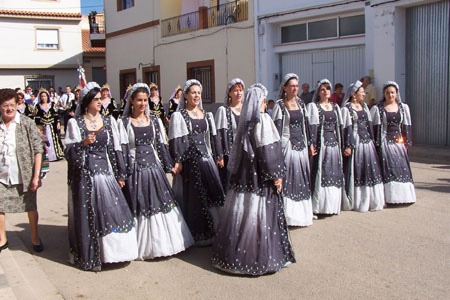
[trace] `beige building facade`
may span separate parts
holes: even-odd
[[[153,82],[158,83],[163,100],[166,104],[177,85],[182,85],[187,79],[194,78],[199,79],[204,86],[203,99],[213,109],[222,104],[227,83],[235,77],[241,78],[249,85],[255,81],[254,38],[253,1],[185,1],[181,0],[159,1],[132,1],[128,3],[113,1],[105,3],[106,37],[106,60],[107,78],[115,97],[124,95],[126,88],[130,83],[141,82]],[[124,3],[128,7],[121,7]]]

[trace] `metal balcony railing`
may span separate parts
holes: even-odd
[[[208,27],[214,27],[218,26],[227,25],[233,23],[245,21],[248,19],[248,1],[235,1],[227,3],[214,7],[208,8]]]
[[[199,10],[197,11],[163,20],[161,22],[161,33],[162,37],[166,37],[193,31],[220,26],[224,26],[229,24],[248,20],[248,0],[239,0],[208,8],[204,7],[199,7]]]
[[[198,30],[199,28],[199,12],[197,11],[166,19],[161,21],[162,37],[170,36]]]

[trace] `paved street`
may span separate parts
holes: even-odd
[[[224,275],[210,266],[210,248],[192,248],[174,257],[152,261],[134,261],[130,263],[108,266],[98,273],[80,271],[68,264],[66,161],[51,163],[50,172],[39,192],[38,202],[40,215],[41,236],[46,248],[41,254],[32,254],[26,214],[8,214],[6,218],[10,249],[0,252],[0,299],[448,299],[450,292],[450,148],[446,147],[432,149],[418,147],[412,150],[412,164],[418,202],[412,206],[389,208],[379,212],[360,213],[344,212],[340,215],[318,220],[310,228],[291,229],[291,238],[298,262],[275,274],[256,278]],[[437,159],[442,163],[431,162]]]

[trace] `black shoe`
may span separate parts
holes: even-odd
[[[33,250],[36,252],[42,252],[44,250],[44,246],[41,240],[40,239],[40,244],[36,245],[32,245]]]
[[[8,247],[8,241],[6,241],[6,243],[1,246],[0,247],[0,254],[1,252],[1,251],[7,249]]]

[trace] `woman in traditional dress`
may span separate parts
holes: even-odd
[[[37,125],[42,125],[43,127],[49,143],[48,153],[47,153],[49,161],[54,161],[61,160],[64,156],[63,146],[61,141],[60,134],[61,125],[60,124],[60,117],[57,109],[54,103],[51,102],[49,93],[45,90],[40,90],[38,97],[38,103],[35,108],[35,112],[34,119]]]
[[[121,189],[125,184],[126,173],[121,148],[119,133],[115,119],[109,116],[104,116],[100,113],[102,106],[99,84],[90,81],[80,92],[80,101],[74,118],[69,120],[65,141],[66,145],[65,154],[68,161],[69,204],[68,211],[69,219],[68,224],[70,248],[70,261],[83,270],[100,271],[103,263],[109,263],[129,261],[136,259],[138,254],[134,219]]]
[[[361,82],[357,81],[350,85],[341,108],[345,133],[349,130],[352,130],[351,134],[352,141],[349,141],[352,145],[353,150],[350,156],[344,157],[344,169],[346,194],[351,207],[356,211],[362,212],[382,210],[384,205],[384,192],[380,166],[373,140],[373,132],[371,116],[367,104],[364,102],[365,92]],[[344,138],[350,136],[344,133]]]
[[[309,116],[304,103],[297,95],[299,90],[299,79],[296,74],[290,73],[285,75],[281,83],[279,98],[274,108],[272,117],[280,135],[286,169],[285,175],[283,179],[283,199],[286,218],[288,226],[308,226],[312,225],[313,219],[310,184],[310,167],[308,151],[309,149]]]
[[[114,117],[116,121],[119,116],[119,109],[116,104],[115,100],[111,95],[110,87],[108,84],[104,84],[101,88],[101,95],[102,105],[101,114],[105,116],[110,116]]]
[[[341,205],[343,204],[343,209],[350,209],[344,188],[343,166],[342,155],[348,156],[351,155],[351,147],[352,143],[351,134],[351,125],[348,126],[348,131],[349,137],[344,140],[349,144],[344,145],[344,141],[342,131],[343,126],[340,108],[330,100],[331,92],[331,83],[328,79],[323,79],[318,82],[312,101],[307,107],[310,117],[311,141],[312,151],[317,151],[317,155],[313,156],[311,168],[311,184],[313,213],[316,215],[326,215],[339,214],[341,210]]]
[[[224,105],[218,108],[215,118],[216,122],[217,133],[220,139],[223,153],[224,165],[219,171],[223,187],[225,192],[227,191],[227,186],[229,178],[229,173],[227,167],[228,160],[230,155],[234,139],[236,134],[243,102],[245,85],[241,79],[235,78],[229,82],[226,89]]]
[[[128,193],[126,193],[132,212],[137,220],[136,229],[139,254],[137,258],[142,260],[165,256],[170,256],[182,251],[194,243],[193,239],[179,208],[175,200],[174,194],[165,173],[173,171],[173,163],[167,146],[165,130],[160,119],[149,114],[148,106],[150,90],[145,83],[136,83],[131,89],[123,117],[119,122],[119,130],[121,134],[123,154],[128,171],[127,185]]]
[[[202,87],[201,83],[194,79],[186,81],[183,90],[183,96],[179,103],[178,110],[172,115],[169,130],[169,146],[171,155],[175,162],[173,187],[176,197],[195,242],[198,246],[210,245],[215,234],[214,226],[217,222],[218,215],[217,208],[223,206],[224,200],[224,193],[216,164],[223,168],[223,157],[221,147],[217,135],[213,115],[203,110],[201,97]]]
[[[229,273],[249,275],[261,275],[276,272],[290,263],[295,262],[294,254],[289,240],[287,225],[283,210],[283,203],[280,194],[282,190],[282,178],[284,174],[284,165],[280,139],[277,129],[268,114],[264,113],[267,100],[267,90],[262,84],[255,84],[250,87],[246,93],[235,141],[228,165],[231,175],[229,188],[223,209],[221,210],[220,219],[212,251],[212,263],[214,267]]]
[[[32,120],[24,116],[17,112],[17,95],[15,91],[11,89],[0,89],[0,200],[0,252],[8,247],[8,242],[6,234],[5,219],[5,213],[14,213],[27,212],[30,226],[32,248],[36,252],[41,252],[45,249],[40,239],[38,228],[38,221],[39,217],[38,213],[36,200],[37,196],[37,190],[41,185],[40,174],[43,150],[41,140],[35,124]]]
[[[18,90],[16,91],[17,97],[17,112],[26,116],[33,118],[32,113],[25,102],[25,94],[22,90]]]
[[[158,86],[154,83],[150,83],[150,90],[151,92],[149,100],[150,100],[149,105],[150,114],[154,115],[160,119],[166,127],[167,121],[163,103],[162,98],[159,94]]]
[[[171,115],[176,111],[180,100],[182,95],[182,89],[180,85],[178,85],[174,92],[171,96],[169,101],[169,105],[168,118],[170,120]]]
[[[407,151],[407,147],[412,145],[411,119],[409,106],[401,101],[398,84],[392,81],[389,81],[384,84],[383,91],[384,98],[377,104],[372,107],[370,111],[374,126],[375,138],[375,144],[377,148],[380,161],[384,185],[384,190],[385,202],[388,204],[401,204],[414,203],[416,198],[412,175]]]

